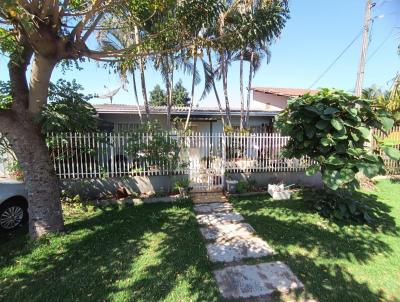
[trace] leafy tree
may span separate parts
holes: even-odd
[[[189,104],[190,100],[189,94],[185,87],[184,87],[182,82],[180,79],[175,85],[173,90],[172,101],[172,106],[186,106]],[[167,95],[165,91],[157,84],[154,88],[150,93],[150,104],[153,106],[167,106]]]
[[[321,171],[323,181],[327,188],[334,191],[339,190],[352,190],[358,187],[356,173],[361,172],[368,177],[372,177],[384,172],[384,166],[382,158],[364,146],[371,141],[370,132],[372,128],[388,130],[393,126],[393,120],[389,118],[384,109],[373,110],[371,100],[361,99],[342,91],[336,90],[322,89],[317,95],[306,95],[290,100],[287,107],[277,117],[276,124],[282,134],[290,136],[289,141],[284,150],[283,155],[290,158],[299,158],[303,156],[309,156],[315,163],[306,170],[306,175],[312,175]],[[400,160],[400,151],[388,145],[383,145],[378,142],[387,155],[396,160]]]
[[[10,107],[0,109],[0,128],[12,145],[23,170],[29,198],[30,230],[31,237],[38,237],[52,231],[59,231],[63,229],[63,222],[58,181],[53,169],[43,135],[40,126],[34,123],[35,116],[42,110],[47,102],[48,89],[52,72],[56,66],[63,63],[67,66],[88,58],[115,66],[119,63],[139,59],[141,71],[145,68],[143,61],[149,56],[163,53],[186,52],[193,49],[194,43],[198,47],[211,46],[215,43],[210,37],[198,37],[198,29],[211,27],[218,15],[220,8],[220,0],[152,1],[137,0],[131,1],[126,0],[88,1],[31,1],[25,0],[17,1],[5,0],[0,3],[0,51],[10,59],[8,66],[11,85],[12,103]],[[93,37],[112,28],[128,28],[135,33],[135,42],[129,47],[111,50],[101,49]],[[228,36],[222,36],[217,43],[223,43],[228,40]],[[179,14],[167,13],[175,10],[175,5],[179,5]],[[103,38],[111,43],[113,37],[106,34]],[[165,17],[161,23],[160,14]],[[169,45],[173,45],[173,49],[168,49]]]
[[[96,131],[98,126],[98,121],[96,115],[96,111],[92,105],[88,101],[93,97],[89,95],[85,95],[79,91],[84,89],[81,85],[77,84],[75,80],[69,82],[59,79],[56,84],[50,83],[49,90],[49,98],[50,103],[45,105],[37,118],[38,123],[40,123],[43,133],[58,132],[89,132]]]
[[[183,85],[182,80],[180,80],[175,84],[173,92],[173,105],[176,106],[186,106],[189,104],[190,100],[189,94],[185,87]]]
[[[154,88],[150,93],[150,104],[153,106],[166,106],[167,102],[167,99],[165,91],[157,84]]]

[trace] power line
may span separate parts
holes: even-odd
[[[366,61],[367,62],[374,57],[374,56],[383,46],[388,40],[391,36],[394,30],[394,27],[392,27],[392,28],[389,32],[387,36],[385,38],[379,45],[368,57]]]
[[[333,61],[322,73],[309,87],[308,89],[310,89],[322,79],[330,70],[336,63],[346,52],[357,40],[362,34],[364,30],[361,30],[354,38],[344,49]]]

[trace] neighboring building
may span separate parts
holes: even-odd
[[[256,87],[251,89],[253,90],[253,99],[250,109],[250,127],[252,132],[263,133],[268,133],[273,131],[273,119],[287,104],[287,100],[291,97],[302,95],[306,93],[316,93],[316,90],[281,88]],[[116,104],[102,104],[100,105],[94,105],[101,121],[101,129],[108,131],[121,131],[132,130],[140,125],[139,113],[136,105]],[[195,132],[200,132],[219,133],[223,131],[220,113],[218,107],[199,107],[193,109],[191,115],[191,129]],[[164,105],[159,107],[151,107],[151,116],[152,120],[158,120],[162,125],[166,126],[166,117],[167,109]],[[190,108],[186,107],[173,107],[171,111],[171,120],[173,121],[179,118],[184,121]],[[240,109],[234,108],[231,111],[231,121],[234,128],[238,129],[240,124]],[[142,105],[140,110],[143,116],[145,111]]]
[[[308,93],[312,95],[318,93],[318,90],[307,89],[293,88],[287,88],[265,87],[253,87],[253,103],[257,108],[262,109],[269,111],[280,111],[284,109],[287,105],[288,99],[295,97],[301,96]]]

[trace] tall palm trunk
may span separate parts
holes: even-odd
[[[244,54],[243,50],[241,50],[240,55],[240,100],[241,104],[240,119],[240,129],[242,132],[245,127],[245,119],[246,119],[244,115],[244,99],[243,80],[243,68]]]
[[[145,75],[145,66],[144,59],[140,56],[139,63],[140,71],[141,83],[141,87],[144,103],[145,110],[146,114],[146,120],[149,121],[150,119],[150,109],[147,94],[146,84]],[[135,43],[139,45],[140,43],[140,39],[139,30],[137,26],[136,25],[134,29],[135,31]]]
[[[142,114],[140,108],[139,100],[138,98],[136,82],[135,73],[135,69],[132,69],[132,77],[133,85],[135,100],[138,112],[140,123],[141,124],[143,123]]]
[[[253,76],[254,70],[254,53],[252,49],[251,53],[250,58],[249,75],[247,91],[247,95],[246,114],[246,120],[245,122],[246,128],[250,128],[249,115],[250,117],[250,109],[251,93],[251,89]]]
[[[222,76],[223,88],[225,103],[225,110],[227,119],[230,120],[231,115],[230,112],[230,107],[228,95],[228,88],[227,79],[228,69],[226,59],[225,52],[223,49],[221,52],[221,70]]]
[[[222,107],[218,92],[215,82],[214,75],[212,75],[212,84],[214,92],[217,102],[221,117],[221,121],[224,129],[225,129],[225,124],[227,122],[230,127],[231,125],[230,119],[229,119],[225,122],[225,116]],[[207,52],[209,64],[210,68],[212,73],[214,73],[214,69],[213,68],[211,54],[210,49],[208,49]]]
[[[167,67],[166,65],[167,73],[166,83],[167,95],[167,129],[170,130],[171,128],[171,112],[173,101],[173,87],[174,67],[174,62],[172,56],[170,62],[167,55],[166,59],[166,61]]]
[[[191,89],[191,100],[187,116],[184,128],[185,133],[186,132],[188,128],[191,114],[193,105],[194,103],[195,82],[196,74],[197,56],[196,51],[197,53],[197,49],[195,49],[193,56],[194,63],[193,64],[192,86]]]

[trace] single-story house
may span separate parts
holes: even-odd
[[[250,108],[250,127],[252,132],[256,133],[269,133],[273,131],[273,117],[286,107],[288,98],[299,96],[308,93],[315,94],[316,90],[285,88],[261,87],[253,87],[253,98]],[[132,130],[139,126],[140,122],[139,117],[139,110],[143,115],[145,111],[143,106],[137,107],[136,105],[118,104],[100,104],[94,106],[101,121],[100,129],[107,131],[123,131]],[[191,118],[191,131],[198,132],[219,133],[223,132],[223,128],[218,107],[196,107],[192,109]],[[167,108],[163,106],[151,107],[151,119],[159,121],[162,125],[166,125],[166,118]],[[189,107],[173,107],[171,111],[171,121],[175,120],[176,118],[185,119],[188,113]],[[240,108],[231,108],[231,121],[234,128],[239,128],[240,122]]]

